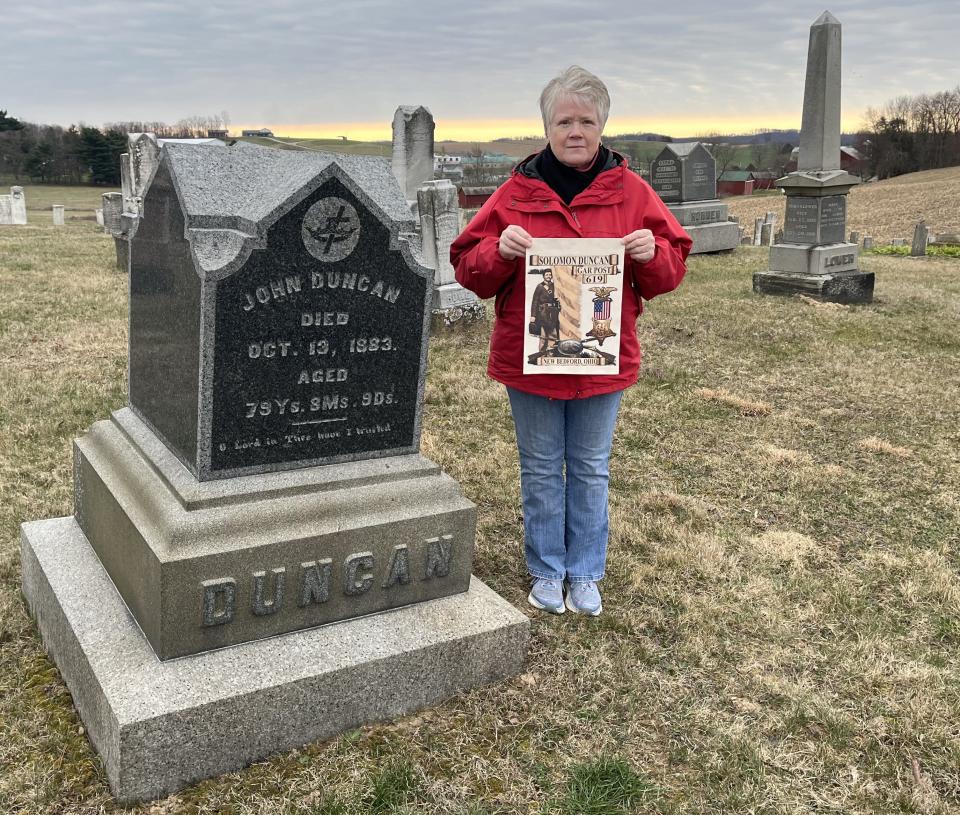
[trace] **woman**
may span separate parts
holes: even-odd
[[[533,583],[528,600],[536,608],[561,615],[565,610],[597,616],[603,608],[597,583],[604,577],[608,531],[608,466],[615,421],[622,391],[636,382],[640,359],[635,323],[642,310],[641,300],[674,290],[681,282],[692,242],[649,186],[627,167],[626,159],[600,143],[610,104],[607,89],[595,75],[573,65],[546,85],[539,100],[548,144],[543,151],[520,162],[507,182],[489,199],[450,248],[458,282],[483,298],[496,296],[496,320],[491,341],[488,375],[507,386],[520,456],[526,561]],[[623,294],[619,373],[614,375],[523,374],[523,336],[529,325],[524,299],[524,259],[534,237],[621,237],[625,250],[625,276],[631,284]]]

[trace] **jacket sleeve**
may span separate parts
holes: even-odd
[[[642,188],[638,193],[638,197],[642,202],[643,210],[640,214],[641,228],[650,229],[653,233],[656,245],[656,253],[651,260],[643,264],[638,263],[627,256],[625,260],[626,270],[630,273],[639,292],[644,299],[649,300],[658,295],[672,291],[679,286],[686,272],[685,262],[692,246],[691,239],[660,199],[646,183],[637,178]]]
[[[505,188],[509,186],[508,182],[503,185],[488,199],[451,246],[450,259],[454,268],[457,282],[481,298],[493,297],[516,272],[518,263],[523,263],[523,258],[506,260],[499,253],[499,240],[501,232],[507,225],[499,205],[505,194]]]

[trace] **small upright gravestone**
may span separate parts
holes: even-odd
[[[126,802],[158,797],[205,777],[232,771],[274,752],[433,704],[460,690],[513,675],[525,659],[528,619],[471,576],[476,511],[453,480],[418,452],[434,271],[418,263],[404,235],[414,232],[408,206],[385,159],[281,151],[242,143],[231,147],[167,145],[143,203],[143,216],[131,242],[129,362],[129,406],[98,423],[74,445],[74,516],[25,524],[22,531],[23,591],[48,650],[65,679],[116,796]]]
[[[52,221],[54,226],[65,226],[65,206],[63,205],[54,204],[52,207]]]
[[[716,184],[716,161],[703,144],[695,143],[669,143],[651,163],[650,184],[694,241],[691,253],[706,253],[733,249],[739,244],[739,227],[728,220],[728,207],[717,199]]]
[[[101,197],[102,203],[104,232],[116,238],[121,234],[122,194],[118,192],[112,192],[110,193],[103,193]]]
[[[756,293],[784,295],[800,293],[825,301],[845,303],[869,303],[872,299],[875,275],[858,270],[858,245],[846,242],[846,197],[849,189],[860,180],[840,168],[840,90],[841,25],[828,11],[811,26],[809,42],[798,165],[797,171],[775,182],[787,195],[783,240],[770,249],[770,270],[754,273],[753,288]]]
[[[485,311],[483,305],[474,294],[457,283],[449,257],[451,244],[459,232],[459,208],[456,187],[446,179],[425,182],[417,192],[422,252],[425,264],[435,270],[434,288],[431,309],[433,326],[437,328],[464,325],[483,318]]]
[[[13,225],[24,225],[28,224],[25,196],[22,186],[12,186],[10,194],[10,223]]]
[[[916,224],[911,245],[911,250],[910,255],[916,257],[924,257],[926,254],[929,232],[924,220],[921,220]]]

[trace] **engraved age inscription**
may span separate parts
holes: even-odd
[[[211,469],[224,470],[401,450],[414,444],[426,281],[411,272],[397,251],[389,251],[389,231],[335,179],[270,227],[266,249],[254,250],[244,267],[218,285],[215,337]]]

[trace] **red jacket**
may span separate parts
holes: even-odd
[[[482,298],[496,297],[496,316],[487,371],[491,378],[519,391],[561,399],[581,398],[622,390],[636,382],[641,357],[635,324],[642,310],[642,301],[677,288],[686,272],[685,261],[693,242],[649,185],[629,169],[623,157],[611,152],[609,167],[600,172],[589,187],[574,198],[568,207],[537,174],[530,157],[520,164],[505,183],[487,201],[451,246],[450,256],[459,283]],[[623,294],[619,370],[618,375],[523,375],[523,344],[528,321],[524,308],[524,259],[504,260],[498,251],[499,237],[505,227],[518,224],[534,237],[622,237],[639,228],[651,229],[656,239],[656,255],[645,264],[638,264],[627,255],[624,272],[633,285]]]

